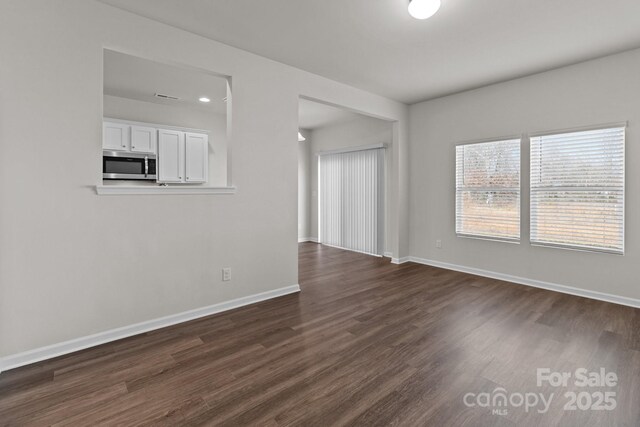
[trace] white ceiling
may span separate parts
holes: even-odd
[[[226,104],[223,99],[227,96],[227,84],[224,78],[198,71],[173,66],[148,60],[109,50],[104,50],[104,94],[150,102],[178,106],[204,109],[221,114],[226,114]],[[168,100],[155,97],[155,92],[178,97],[180,100]],[[211,102],[205,104],[197,100],[203,96],[210,98]]]
[[[362,115],[339,108],[303,99],[299,100],[299,128],[311,130],[331,125],[334,125],[351,121],[363,117]]]
[[[404,102],[411,103],[530,74],[640,46],[640,0],[442,0],[442,7],[435,16],[425,21],[414,20],[407,14],[407,0],[100,0],[106,3],[305,70]]]

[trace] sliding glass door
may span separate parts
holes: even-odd
[[[364,253],[382,256],[384,248],[384,148],[376,148],[357,151],[320,153],[319,158],[319,243]]]

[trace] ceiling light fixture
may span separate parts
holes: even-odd
[[[298,133],[298,142],[301,142],[306,140],[306,139],[299,131]]]
[[[410,0],[408,8],[409,14],[413,17],[417,19],[423,20],[429,18],[435,14],[439,9],[441,5],[441,0]]]
[[[210,99],[206,97],[200,97],[199,100],[200,102],[205,103],[209,103],[210,101]]]

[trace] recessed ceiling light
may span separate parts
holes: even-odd
[[[428,18],[434,15],[439,9],[441,5],[441,0],[410,0],[408,10],[411,16],[417,19],[423,20]]]
[[[199,101],[205,103],[209,103],[210,101],[211,100],[207,97],[201,97],[200,96]]]
[[[301,142],[306,140],[306,139],[299,131],[298,133],[298,141]]]

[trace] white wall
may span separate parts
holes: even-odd
[[[89,0],[6,0],[0,3],[0,206],[0,357],[52,344],[297,283],[297,148],[298,98],[302,95],[397,121],[394,126],[400,158],[407,156],[407,107],[396,102]],[[101,183],[102,60],[104,47],[158,61],[167,61],[231,76],[233,96],[229,144],[232,185],[238,186],[237,194],[229,196],[96,196],[94,185]],[[407,245],[402,222],[394,219],[393,246],[398,252]],[[406,198],[398,197],[393,210],[396,219],[407,214]],[[232,282],[220,282],[222,266],[232,267]],[[399,167],[392,181],[398,187],[406,181]]]
[[[640,298],[640,220],[640,79],[640,49],[625,53],[410,106],[410,148],[411,168],[410,203],[411,255],[422,258],[627,297]],[[522,181],[522,241],[520,245],[455,237],[455,171],[454,144],[465,141],[516,135],[529,132],[563,129],[622,121],[629,121],[626,148],[626,255],[620,256],[529,246],[528,144],[523,146]],[[443,249],[435,249],[435,239],[442,239]]]
[[[298,239],[305,242],[310,237],[311,199],[311,172],[310,168],[311,156],[311,131],[300,130],[301,134],[307,139],[298,143]]]
[[[223,187],[227,185],[227,152],[226,115],[212,112],[205,109],[186,106],[176,106],[147,102],[126,98],[104,95],[103,111],[105,117],[173,126],[209,130],[209,180],[207,185]]]
[[[318,152],[383,143],[390,144],[385,153],[385,161],[386,167],[392,163],[393,148],[392,144],[393,138],[393,126],[389,122],[369,117],[362,117],[343,123],[316,128],[311,131],[311,150],[310,171],[311,193],[310,222],[310,237],[318,239]],[[385,179],[387,186],[385,193],[385,231],[388,235],[390,213],[388,206],[390,187],[389,183],[391,179],[388,175],[388,169],[385,169]],[[385,239],[385,252],[390,251],[391,243],[387,235]]]

